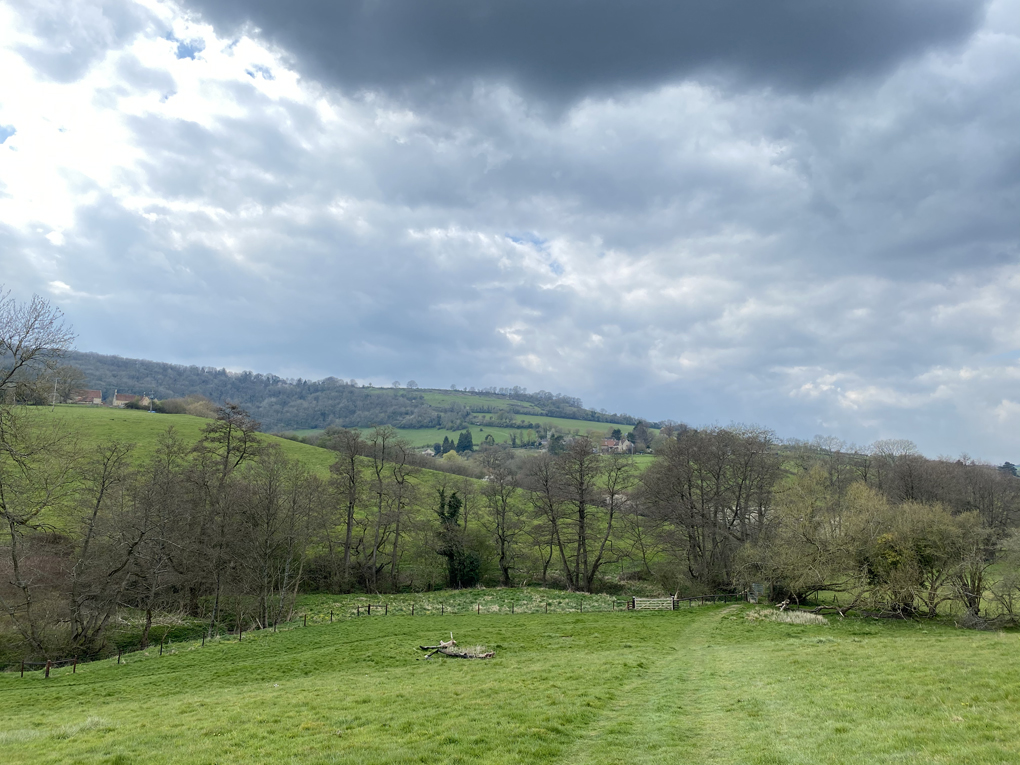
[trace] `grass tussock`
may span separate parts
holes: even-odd
[[[780,611],[776,609],[757,608],[747,612],[747,619],[754,621],[767,621],[786,624],[803,625],[828,625],[827,619],[819,615],[800,611]]]
[[[50,729],[25,729],[6,731],[0,731],[0,746],[15,745],[39,739],[66,740],[71,739],[84,733],[112,731],[114,727],[101,717],[90,716],[83,722],[60,725]]]

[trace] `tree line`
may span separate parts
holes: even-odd
[[[535,427],[516,421],[517,413],[631,425],[638,423],[632,416],[587,410],[578,399],[544,391],[529,393],[520,387],[487,389],[486,394],[505,398],[505,404],[496,408],[490,401],[479,398],[481,391],[458,391],[461,400],[444,404],[430,403],[414,382],[404,388],[382,389],[331,376],[320,380],[290,379],[247,371],[237,373],[211,367],[179,365],[68,350],[64,355],[66,370],[61,379],[61,391],[88,387],[101,389],[108,397],[116,389],[162,400],[202,396],[214,402],[233,401],[248,410],[268,432],[301,429],[318,429],[330,426],[368,428],[384,423],[400,428],[443,428],[458,432],[470,424],[497,424],[507,427]],[[25,389],[24,401],[30,393],[37,404],[51,402],[50,384],[41,382]],[[65,384],[65,378],[73,373],[75,381]]]
[[[210,630],[238,623],[265,627],[287,618],[300,591],[385,592],[471,586],[540,584],[588,592],[643,580],[659,589],[683,595],[766,586],[775,598],[884,615],[934,616],[951,603],[976,624],[1014,620],[1020,603],[1020,482],[1012,465],[995,468],[968,460],[928,460],[908,442],[887,441],[862,449],[824,438],[809,444],[779,444],[772,432],[755,427],[668,428],[657,441],[656,458],[642,474],[627,453],[601,454],[600,443],[587,435],[561,439],[557,449],[535,453],[486,444],[471,458],[478,478],[424,469],[434,462],[418,454],[390,428],[327,428],[319,444],[334,453],[329,475],[316,475],[266,442],[254,417],[238,404],[222,404],[194,444],[168,427],[149,457],[125,442],[95,443],[0,396],[0,607],[7,626],[29,651],[45,656],[70,650],[82,656],[101,651],[120,608],[145,614],[144,643],[154,614],[171,611],[206,620]],[[23,380],[55,370],[71,337],[58,313],[41,301],[19,306],[0,302],[0,394]]]

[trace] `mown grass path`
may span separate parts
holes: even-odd
[[[0,675],[0,748],[5,763],[141,762],[164,763],[280,762],[303,763],[758,763],[1010,763],[1020,761],[1020,677],[1016,657],[1020,639],[1016,634],[971,633],[946,627],[847,620],[820,627],[748,622],[744,606],[706,606],[677,612],[435,616],[366,618],[256,635],[158,658],[132,655],[123,667],[107,661],[56,672],[50,680]],[[498,651],[489,661],[423,660],[416,647],[452,633],[462,645],[484,643]]]

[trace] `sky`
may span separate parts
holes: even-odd
[[[701,425],[758,424],[788,439],[827,435],[862,445],[887,438],[910,439],[927,455],[1020,462],[1020,0],[632,0],[626,3],[597,0],[190,0],[0,0],[0,282],[20,301],[38,293],[60,308],[75,328],[78,350],[315,379],[331,375],[381,385],[412,380],[429,387],[521,386],[578,396],[592,408]]]

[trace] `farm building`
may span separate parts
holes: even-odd
[[[101,390],[74,390],[71,396],[71,403],[79,404],[100,405],[103,403]]]
[[[150,397],[143,395],[127,394],[115,393],[111,403],[112,407],[121,408],[132,402],[136,402],[143,407],[150,405]]]

